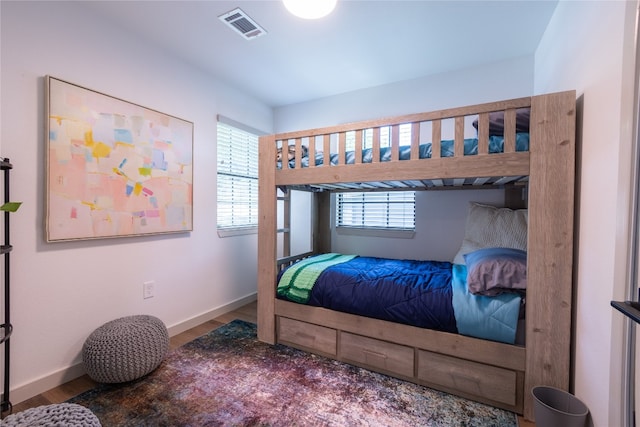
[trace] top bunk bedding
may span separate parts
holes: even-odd
[[[356,163],[356,150],[350,150],[345,153],[345,164],[349,165],[359,163],[372,163],[374,158],[373,148],[366,148],[361,151],[361,156]],[[310,156],[314,158],[313,166],[323,166],[325,157],[323,151],[316,151],[315,155],[309,156],[307,147],[303,145],[301,163],[302,168],[310,166]],[[504,153],[504,137],[499,135],[490,135],[488,154]],[[463,156],[478,155],[478,138],[465,138],[463,142]],[[516,133],[516,152],[524,152],[529,151],[529,133]],[[440,158],[454,157],[454,140],[443,140],[440,144]],[[289,160],[284,164],[285,168],[295,169],[295,145],[290,145],[288,150],[278,149],[278,158],[281,158],[281,151],[287,151]],[[432,159],[432,143],[419,144],[418,159]],[[379,154],[377,158],[379,162],[387,162],[391,160],[392,150],[390,146],[379,148]],[[411,160],[411,145],[401,145],[399,149],[398,160]],[[329,157],[331,166],[340,165],[340,154],[330,152]],[[283,165],[282,161],[278,160],[276,165],[277,169],[282,169]]]
[[[531,139],[529,132],[531,97],[428,113],[413,114],[394,118],[345,124],[327,128],[270,135],[260,138],[260,176],[272,175],[276,186],[286,186],[313,191],[380,188],[419,189],[443,186],[484,186],[526,182],[529,174],[529,158]]]

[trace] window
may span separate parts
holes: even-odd
[[[392,192],[360,192],[338,193],[336,199],[336,226],[358,229],[415,231],[415,191],[394,191]],[[400,124],[399,129],[399,145],[409,145],[411,140],[411,124]],[[391,132],[390,127],[380,127],[380,147],[390,147]],[[362,149],[371,148],[373,144],[373,129],[366,129],[363,133]],[[355,150],[355,132],[349,132],[346,137],[346,150]]]
[[[241,231],[256,232],[258,220],[258,132],[251,132],[245,127],[228,119],[219,116],[217,130],[217,227],[219,231]]]
[[[392,192],[350,192],[337,194],[336,226],[341,227],[346,227],[403,230],[415,230],[415,191],[394,191]]]
[[[399,124],[399,142],[400,146],[411,144],[411,124]],[[389,147],[391,144],[391,130],[390,126],[380,127],[380,147]],[[363,149],[372,148],[373,144],[373,128],[363,130],[363,136],[362,147]],[[355,149],[355,131],[351,131],[346,133],[346,150],[351,151]]]

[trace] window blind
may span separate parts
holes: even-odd
[[[345,227],[370,228],[404,230],[415,230],[415,191],[395,191],[393,192],[358,192],[338,193],[336,218],[337,226]]]
[[[410,145],[411,141],[411,124],[399,124],[399,145]],[[380,127],[380,147],[391,147],[391,130],[390,126]],[[372,148],[373,144],[373,129],[370,128],[363,131],[362,142],[362,149]],[[355,137],[355,131],[346,132],[346,151],[354,151],[356,142]]]
[[[222,229],[231,229],[253,227],[257,227],[258,217],[258,136],[252,133],[234,126],[222,121],[218,121],[217,130],[217,228]]]

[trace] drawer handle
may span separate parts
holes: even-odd
[[[315,336],[310,334],[300,332],[300,333],[297,334],[299,338],[308,339],[308,340],[315,341]]]
[[[479,393],[482,387],[481,384],[481,379],[476,376],[466,375],[458,373],[451,372],[450,374],[454,384],[458,387],[462,387],[466,384],[468,386],[473,385],[476,389]]]
[[[373,351],[365,349],[362,349],[362,350],[365,355],[365,356],[369,355],[380,358],[385,359],[387,359],[387,355],[386,354]]]
[[[457,378],[477,383],[479,383],[481,379],[476,376],[465,375],[457,373],[451,373],[452,378]]]

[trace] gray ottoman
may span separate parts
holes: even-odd
[[[109,322],[96,329],[85,341],[82,352],[83,361],[87,374],[94,380],[101,383],[121,383],[135,380],[148,374],[157,368],[168,353],[169,345],[169,338],[167,329],[163,322],[156,317],[147,315],[134,315],[120,318]]]
[[[0,423],[4,427],[23,427],[27,426],[32,427],[101,427],[101,423],[92,411],[78,404],[65,403],[40,406],[6,416]]]

